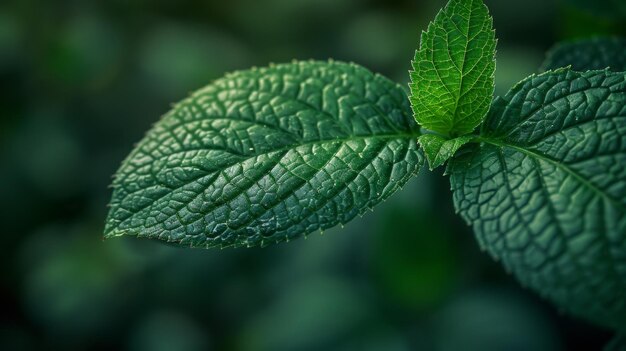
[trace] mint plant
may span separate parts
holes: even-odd
[[[125,160],[115,176],[110,212],[106,221],[105,237],[132,236],[157,239],[184,247],[220,247],[265,246],[349,222],[392,194],[419,172],[426,159],[431,169],[447,164],[456,211],[471,225],[481,246],[525,284],[555,303],[561,309],[623,332],[626,325],[626,77],[625,40],[600,38],[561,45],[551,51],[541,73],[524,79],[502,97],[493,98],[496,43],[491,17],[481,0],[450,0],[423,34],[413,62],[409,98],[402,87],[353,63],[300,61],[232,73],[216,81],[175,105],[148,133]]]

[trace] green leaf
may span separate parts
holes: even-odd
[[[545,71],[570,66],[572,70],[580,71],[595,70],[599,70],[609,68],[611,71],[620,72],[626,71],[626,39],[614,37],[597,37],[588,39],[560,43],[554,46],[548,53],[545,61],[542,66],[542,71]]]
[[[491,18],[486,7],[481,0],[452,0],[440,12],[422,35],[420,48],[416,53],[411,74],[411,101],[415,118],[421,126],[441,134],[456,136],[469,133],[480,124],[489,109],[494,89],[495,55],[496,42]]]
[[[432,170],[444,164],[449,159],[464,145],[475,137],[471,135],[462,136],[454,139],[447,139],[439,135],[431,134],[424,134],[419,137],[418,140],[427,158],[429,164],[429,168]]]
[[[114,191],[105,230],[105,237],[127,235],[154,238],[189,247],[215,247],[265,245],[293,238],[349,221],[389,196],[418,171],[424,161],[416,142],[420,130],[412,118],[408,99],[400,86],[357,65],[334,62],[310,62],[278,65],[234,73],[216,81],[179,103],[156,124],[123,163],[114,180]]]
[[[560,308],[609,326],[622,327],[626,324],[626,73],[595,71],[580,73],[564,69],[530,77],[517,85],[504,97],[496,100],[481,132],[480,143],[448,164],[456,209],[473,228],[480,243],[524,284],[536,290],[556,303]]]

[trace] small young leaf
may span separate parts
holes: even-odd
[[[452,0],[439,13],[429,26],[427,31],[422,33],[420,48],[416,53],[411,74],[411,101],[415,118],[421,126],[441,134],[456,136],[470,133],[483,120],[489,109],[494,89],[495,55],[496,42],[491,18],[486,7],[481,0]]]
[[[402,87],[357,65],[334,62],[295,62],[230,74],[197,92],[177,105],[158,122],[123,163],[114,180],[114,191],[105,230],[105,237],[128,235],[155,238],[189,247],[214,247],[264,245],[285,240],[349,221],[389,196],[418,171],[424,161],[416,142],[420,130],[412,117],[409,103]]]
[[[473,228],[480,243],[524,284],[542,293],[563,309],[609,326],[622,327],[626,324],[626,73],[595,71],[580,73],[564,69],[530,77],[514,87],[505,97],[496,100],[481,132],[480,144],[449,163],[455,207]]]
[[[420,136],[418,140],[427,158],[429,164],[429,168],[432,170],[444,164],[449,159],[464,145],[474,138],[475,136],[467,135],[452,139],[447,139],[441,136],[433,134],[425,134]]]
[[[554,46],[548,53],[546,59],[542,65],[542,70],[545,71],[570,66],[572,70],[580,71],[608,69],[615,72],[621,72],[626,71],[626,39],[614,37],[597,37],[588,39],[560,43]]]

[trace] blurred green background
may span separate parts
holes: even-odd
[[[404,84],[421,32],[445,2],[441,0],[232,0],[224,1],[158,0],[60,1],[6,0],[0,4],[0,209],[2,228],[0,350],[399,350],[598,350],[611,336],[610,332],[570,318],[522,287],[478,248],[468,227],[454,213],[446,177],[426,172],[385,203],[344,228],[263,249],[209,250],[182,250],[146,240],[101,240],[111,177],[123,159],[148,128],[174,103],[227,71],[299,59],[333,59],[357,62]],[[488,1],[498,35],[497,94],[502,94],[514,83],[537,70],[547,48],[560,39],[599,34],[625,34],[625,1],[547,0],[501,1]]]

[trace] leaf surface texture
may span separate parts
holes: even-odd
[[[472,132],[485,117],[489,109],[494,90],[495,54],[496,43],[492,20],[482,0],[452,0],[439,13],[426,31],[422,33],[420,48],[416,53],[411,74],[411,102],[416,120],[424,128],[446,135],[457,136]]]
[[[114,191],[105,230],[105,237],[128,235],[159,239],[188,247],[219,247],[264,245],[285,240],[350,221],[393,193],[421,168],[423,158],[417,146],[418,127],[412,117],[409,102],[402,88],[383,77],[354,64],[309,61],[284,64],[234,73],[216,81],[179,103],[156,124],[123,163],[114,180]]]
[[[473,228],[481,246],[485,248],[524,284],[542,293],[563,309],[603,324],[620,328],[626,325],[626,74],[603,71],[580,73],[563,69],[528,78],[515,87],[503,98],[496,99],[481,132],[480,141],[470,153],[465,153],[448,164],[456,209]]]

